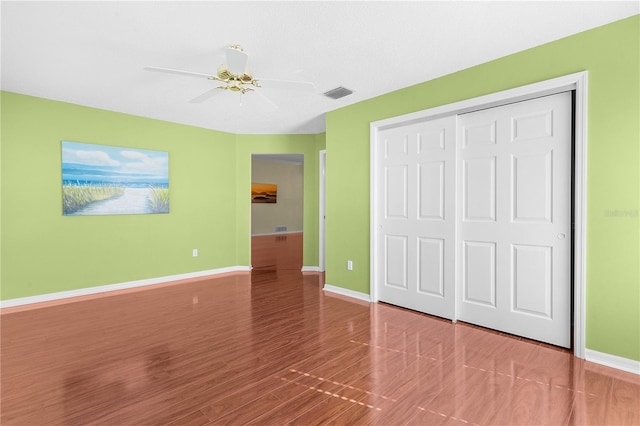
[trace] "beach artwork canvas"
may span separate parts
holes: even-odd
[[[261,183],[252,183],[252,188],[251,193],[252,199],[252,203],[277,203],[277,184]]]
[[[168,152],[62,141],[62,179],[63,215],[101,215],[169,213]]]

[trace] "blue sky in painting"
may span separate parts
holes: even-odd
[[[62,141],[62,177],[63,183],[85,183],[98,184],[102,183],[113,184],[119,184],[123,186],[143,186],[152,185],[168,187],[168,152],[157,151]]]

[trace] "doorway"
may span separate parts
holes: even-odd
[[[291,270],[301,271],[303,260],[303,214],[304,154],[253,154],[252,161],[251,248],[251,268],[256,271]]]
[[[586,73],[578,73],[549,81],[404,116],[372,123],[372,189],[371,293],[373,301],[387,301],[404,306],[387,293],[406,293],[403,287],[422,285],[413,292],[439,303],[441,311],[426,309],[430,313],[455,320],[459,319],[499,330],[504,323],[521,322],[521,318],[512,321],[501,318],[494,321],[477,320],[477,313],[469,313],[478,307],[495,312],[498,297],[507,298],[500,303],[510,315],[515,312],[528,319],[558,317],[549,303],[562,297],[566,310],[561,319],[562,338],[550,342],[560,346],[573,346],[575,355],[584,358],[584,190],[585,186],[584,123],[586,107]],[[563,93],[568,103],[568,142],[565,146],[569,163],[554,170],[548,154],[511,153],[498,162],[497,154],[483,155],[497,146],[489,136],[500,123],[491,118],[478,127],[463,121],[480,111]],[[562,209],[566,228],[555,230],[546,243],[502,241],[499,255],[497,242],[486,236],[502,235],[508,240],[511,229],[487,231],[487,235],[480,235],[489,224],[495,224],[496,209],[503,209],[501,216],[510,217],[507,222],[534,227],[548,221],[549,203],[561,202],[547,197],[555,190],[548,185],[548,176],[561,170],[567,171],[569,184],[564,186],[562,199],[571,200]],[[394,138],[399,128],[430,125],[436,127],[423,129],[423,135],[418,137],[417,151],[427,154],[427,160],[415,163],[414,172],[402,161],[403,151],[408,152],[409,139],[401,137],[392,147],[385,138]],[[545,133],[548,129],[549,116],[519,112],[521,136],[534,128],[530,126],[536,119]],[[418,214],[426,225],[426,234],[411,236],[397,226],[413,229],[410,221]],[[478,137],[483,154],[465,157],[463,143],[469,143],[467,136]],[[495,173],[498,164],[506,170],[516,170],[517,184],[497,180]],[[558,259],[562,277],[552,275],[555,252],[569,253],[564,262]],[[528,334],[531,329],[541,328],[540,324],[523,326],[527,330],[505,331],[544,341],[545,337]],[[574,276],[573,301],[570,287],[562,290],[562,295],[553,293],[556,281],[570,282]],[[454,157],[428,155],[429,150],[444,152],[447,144],[456,148]],[[411,196],[411,184],[428,194],[427,198]],[[496,198],[496,185],[504,185],[501,191],[508,198],[499,204]],[[498,255],[510,265],[517,261],[522,268],[499,267]],[[575,135],[574,155],[575,167],[571,170],[571,133]],[[499,273],[509,289],[506,293],[497,287]],[[528,286],[534,281],[544,283],[541,290]],[[572,302],[574,325],[573,338],[570,333]],[[514,123],[512,116],[504,120],[508,127]],[[571,232],[571,220],[576,222],[575,233]],[[416,297],[404,297],[414,304]],[[520,194],[514,193],[513,188],[521,188]],[[553,247],[558,241],[564,249]],[[570,119],[574,106],[574,122]],[[575,256],[570,256],[573,245]]]

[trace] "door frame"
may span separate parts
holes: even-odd
[[[326,232],[325,228],[326,224],[325,222],[326,218],[326,149],[319,151],[319,265],[318,263],[319,272],[325,272],[326,256]]]
[[[457,115],[573,90],[575,94],[573,131],[574,137],[573,159],[574,163],[573,176],[573,254],[572,264],[573,280],[573,332],[572,339],[574,355],[579,358],[585,358],[585,341],[586,245],[586,233],[587,147],[587,105],[588,71],[580,72],[486,95],[370,123],[370,299],[373,303],[378,301],[377,289],[376,285],[380,280],[375,266],[382,260],[378,258],[378,246],[379,220],[376,206],[379,200],[382,178],[376,167],[378,163],[376,147],[379,142],[378,137],[379,131],[412,123],[429,120],[444,116]]]

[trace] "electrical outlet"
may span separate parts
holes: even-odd
[[[198,249],[193,249],[192,254],[193,257],[197,257],[198,255]]]
[[[348,260],[347,263],[347,270],[353,270],[353,262],[350,260]]]

